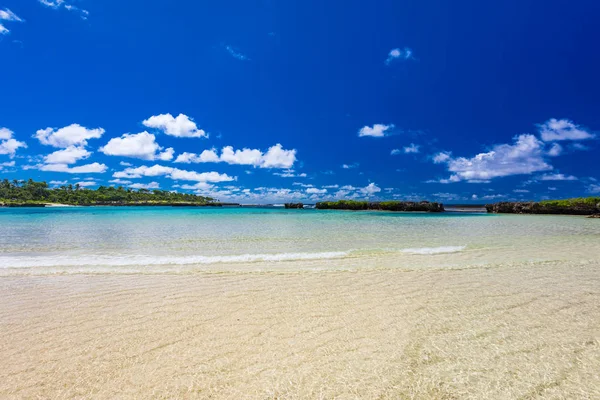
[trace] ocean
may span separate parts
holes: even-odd
[[[559,261],[585,262],[596,261],[600,258],[600,225],[598,221],[575,216],[493,215],[481,213],[443,213],[439,214],[341,211],[329,210],[286,210],[281,208],[71,207],[55,208],[0,208],[0,275],[93,273],[178,273],[240,271],[340,270],[446,268],[464,268],[474,266],[492,266]]]

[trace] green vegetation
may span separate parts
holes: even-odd
[[[591,197],[587,198],[576,198],[560,200],[549,200],[538,202],[503,202],[486,205],[487,211],[491,213],[505,213],[528,214],[557,214],[580,215],[591,215],[600,213],[600,197]]]
[[[444,211],[443,205],[439,203],[433,203],[425,201],[419,202],[389,201],[377,202],[373,202],[349,200],[340,200],[336,201],[320,202],[316,204],[316,209],[330,209],[353,210],[371,210],[394,211],[406,211],[415,212],[419,211],[424,212],[439,212]]]
[[[212,204],[212,198],[189,194],[155,190],[150,191],[145,189],[136,190],[119,187],[111,187],[101,186],[95,190],[82,188],[78,185],[67,185],[56,188],[49,188],[47,182],[36,182],[32,180],[22,181],[4,179],[0,184],[0,205],[17,206],[22,205],[33,206],[48,203],[55,203],[73,205],[180,205],[188,204],[193,205],[205,205]]]
[[[367,210],[369,202],[365,201],[345,200],[340,200],[338,201],[332,201],[320,202],[316,204],[316,209],[333,209],[354,210]]]
[[[600,197],[590,197],[586,198],[575,198],[559,200],[551,200],[541,201],[538,203],[542,206],[557,207],[570,207],[583,205],[588,206],[595,206],[600,203]]]

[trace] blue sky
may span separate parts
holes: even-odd
[[[456,203],[583,196],[600,193],[600,165],[598,154],[600,134],[600,53],[598,49],[600,5],[597,1],[505,1],[501,2],[399,1],[230,1],[222,2],[130,0],[0,0],[0,174],[1,178],[46,180],[54,185],[81,182],[83,186],[118,185],[194,192],[246,203],[347,198],[391,199],[425,199]]]

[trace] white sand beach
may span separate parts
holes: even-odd
[[[600,264],[557,262],[512,267],[401,271],[395,270],[265,273],[230,273],[102,275],[6,276],[0,279],[3,306],[0,310],[0,397],[66,399],[99,398],[138,399],[142,398],[279,399],[532,399],[600,399]]]

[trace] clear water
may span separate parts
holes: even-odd
[[[440,268],[555,261],[587,262],[600,260],[600,221],[581,217],[557,216],[497,215],[458,213],[428,214],[414,213],[360,212],[324,210],[289,210],[273,208],[70,207],[66,208],[0,208],[0,274],[91,273],[169,273],[203,271],[234,271],[259,270],[263,271],[356,268]]]

